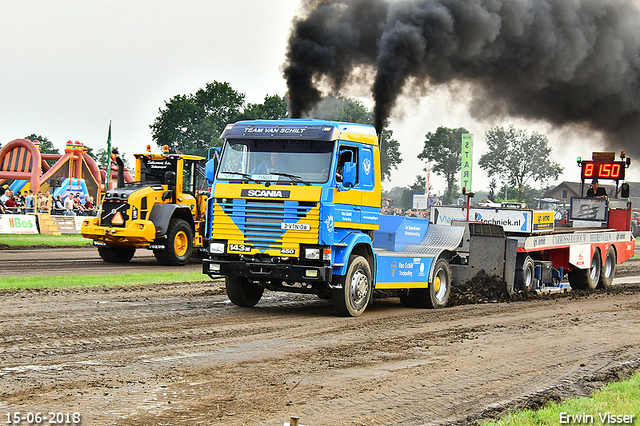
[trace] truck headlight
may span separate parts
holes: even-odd
[[[212,254],[224,254],[225,250],[225,243],[219,242],[210,242],[209,247],[209,253]]]
[[[209,267],[209,271],[212,272],[220,272],[220,264],[210,264]]]
[[[320,258],[320,249],[318,248],[305,248],[305,257],[306,259],[315,260],[319,260]]]

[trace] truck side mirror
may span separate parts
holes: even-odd
[[[344,163],[343,176],[343,186],[347,188],[351,188],[355,186],[356,180],[356,163],[350,162]]]
[[[176,202],[175,198],[176,194],[176,173],[173,171],[167,171],[164,176],[165,182],[168,186],[168,190],[164,192],[163,197],[162,195],[162,200],[165,201],[170,198],[172,203]]]
[[[629,198],[630,192],[630,188],[629,183],[623,183],[621,186],[621,197],[624,198]]]
[[[207,181],[209,185],[212,185],[214,180],[215,172],[215,159],[211,159],[206,162],[205,169],[205,176]]]

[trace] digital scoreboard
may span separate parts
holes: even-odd
[[[625,169],[626,163],[623,161],[583,161],[581,163],[582,170],[581,171],[581,176],[583,180],[590,179],[601,179],[624,180],[625,176]]]

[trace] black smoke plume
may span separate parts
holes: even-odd
[[[290,38],[284,71],[292,117],[304,116],[323,95],[317,87],[321,82],[329,83],[333,91],[351,83],[362,70],[372,69],[375,74],[372,90],[376,128],[380,130],[407,84],[420,88],[413,93],[424,93],[424,88],[461,82],[472,84],[472,99],[462,99],[476,118],[483,119],[494,116],[515,116],[546,121],[556,125],[579,124],[604,132],[608,140],[620,146],[637,145],[636,154],[640,150],[640,0],[307,0],[307,14],[295,21]]]

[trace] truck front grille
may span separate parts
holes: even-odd
[[[223,204],[222,200],[217,200],[223,211],[243,233],[244,237],[243,243],[263,251],[268,248],[283,248],[283,234],[287,231],[281,228],[283,223],[296,223],[303,218],[311,220],[311,229],[307,231],[288,231],[291,233],[295,233],[295,243],[317,244],[318,238],[318,227],[319,215],[318,210],[312,211],[317,206],[317,202],[302,202],[286,200],[273,200],[225,199]],[[212,238],[223,238],[225,233],[224,225],[220,225],[221,221],[217,221],[214,216]]]

